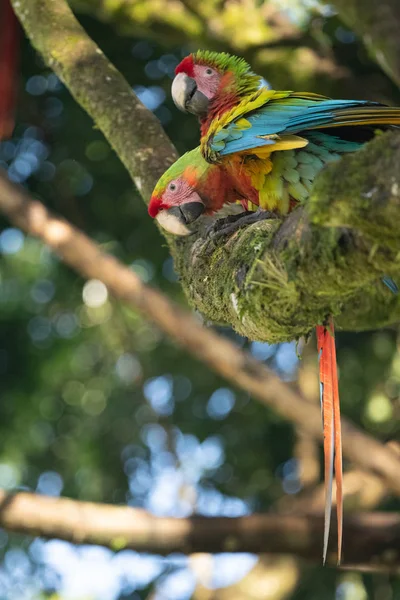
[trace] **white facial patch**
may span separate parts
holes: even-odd
[[[162,209],[155,218],[163,229],[164,229],[170,233],[176,235],[185,236],[190,234],[191,232],[177,217],[171,214],[168,214],[168,211]]]
[[[180,73],[175,76],[171,88],[172,97],[175,104],[181,111],[185,111],[185,104],[187,96],[187,92],[189,77],[184,73]]]

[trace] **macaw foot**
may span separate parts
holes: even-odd
[[[236,215],[230,215],[225,218],[219,219],[206,230],[206,237],[214,239],[234,233],[243,227],[257,222],[263,220],[274,219],[278,218],[276,213],[259,209],[256,211],[245,211]]]
[[[244,211],[237,214],[228,215],[227,217],[219,218],[213,221],[207,228],[205,232],[205,238],[213,238],[218,233],[224,230],[228,226],[232,225],[245,216],[253,213],[250,211]]]

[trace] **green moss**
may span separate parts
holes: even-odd
[[[400,251],[400,237],[393,221],[398,219],[400,199],[400,186],[397,180],[397,174],[400,157],[400,138],[395,132],[379,136],[358,152],[328,167],[317,180],[310,197],[309,214],[313,223],[323,226],[346,226],[363,233],[363,235],[377,240],[382,239],[383,245],[394,251]]]

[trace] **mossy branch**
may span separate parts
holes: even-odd
[[[392,293],[381,281],[381,276],[388,275],[400,282],[400,237],[398,233],[398,220],[400,216],[400,178],[397,171],[400,158],[400,135],[390,133],[378,137],[360,152],[329,167],[317,179],[308,206],[296,211],[283,221],[264,221],[241,230],[228,240],[221,240],[214,245],[204,239],[178,241],[173,248],[175,260],[190,301],[210,319],[232,325],[238,332],[253,339],[271,342],[290,340],[308,333],[329,314],[333,314],[339,327],[352,330],[377,328],[398,321],[400,317],[400,298]]]

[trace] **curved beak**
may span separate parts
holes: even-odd
[[[175,235],[186,236],[193,232],[191,232],[186,225],[191,223],[197,220],[205,210],[205,207],[203,203],[199,201],[184,203],[180,206],[176,206],[169,209],[160,211],[156,217],[155,217],[161,227],[170,233]]]
[[[190,112],[198,116],[207,114],[209,101],[205,95],[197,89],[197,85],[195,80],[184,73],[179,73],[174,79],[172,84],[171,91],[174,102],[178,109],[184,112]]]

